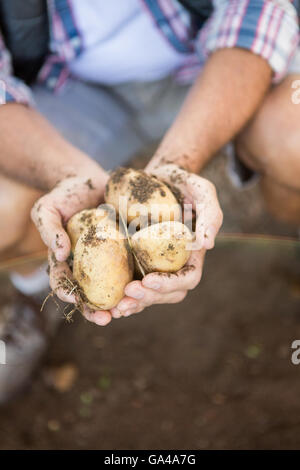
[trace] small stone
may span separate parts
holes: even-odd
[[[211,400],[213,404],[218,405],[222,405],[224,404],[226,400],[226,396],[224,394],[220,393],[215,393],[217,394],[213,395]]]
[[[255,344],[251,345],[250,345],[246,348],[245,353],[246,356],[251,359],[257,359],[261,353],[261,348],[259,345]]]
[[[79,413],[80,417],[85,418],[89,418],[91,416],[91,412],[90,408],[86,407],[88,406],[84,406],[79,409]]]
[[[289,282],[289,289],[291,296],[295,298],[299,298],[300,296],[300,282],[298,278],[298,280],[294,279],[293,280]]]
[[[52,419],[48,421],[47,425],[48,429],[52,432],[56,432],[59,431],[61,426],[60,425],[59,421],[55,420],[56,419]]]
[[[90,392],[85,392],[81,394],[80,397],[81,402],[85,405],[91,405],[93,401],[93,394]]]
[[[106,390],[110,388],[111,384],[111,379],[107,376],[103,376],[99,378],[98,383],[98,387],[103,390]]]
[[[78,376],[78,370],[76,366],[69,363],[67,363],[57,367],[51,367],[47,369],[44,375],[45,381],[47,385],[53,388],[60,393],[64,393],[70,391],[74,384]]]

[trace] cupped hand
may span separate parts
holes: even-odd
[[[180,190],[184,203],[190,205],[196,214],[196,247],[193,251],[187,263],[181,270],[174,274],[154,273],[148,274],[140,281],[133,281],[126,286],[125,295],[118,305],[110,311],[93,311],[86,305],[81,305],[82,312],[86,319],[100,326],[108,325],[112,318],[124,317],[140,312],[146,307],[154,304],[177,303],[184,299],[188,291],[196,287],[200,282],[206,250],[213,248],[215,237],[222,223],[222,212],[219,205],[215,189],[212,183],[205,179],[181,169],[175,165],[168,164],[159,167],[150,173]],[[53,290],[61,300],[74,304],[79,303],[76,293],[72,291],[72,273],[67,262],[70,251],[70,240],[64,228],[70,217],[84,209],[98,206],[103,201],[104,189],[108,176],[96,181],[88,178],[72,177],[64,179],[51,191],[37,201],[32,210],[32,218],[40,232],[42,238],[49,249],[50,285]],[[66,279],[71,281],[69,289],[66,283]]]
[[[201,279],[206,250],[213,248],[216,236],[222,224],[223,216],[218,200],[216,190],[213,184],[207,180],[195,174],[186,171],[173,164],[165,164],[156,168],[150,172],[161,180],[166,182],[179,190],[183,198],[183,203],[188,206],[186,213],[196,214],[195,235],[196,241],[193,246],[191,255],[187,263],[181,270],[174,274],[152,273],[147,275],[140,281],[134,281],[128,284],[125,289],[125,296],[111,312],[114,319],[140,312],[146,307],[154,304],[177,303],[182,301],[190,290],[195,288]]]
[[[78,305],[79,299],[72,290],[72,273],[67,262],[71,248],[70,240],[64,228],[69,219],[75,214],[81,210],[98,206],[104,199],[104,191],[108,176],[103,171],[99,176],[87,177],[69,177],[64,179],[59,183],[48,193],[40,198],[35,204],[31,213],[32,219],[37,227],[44,242],[47,246],[49,250],[50,284],[51,288],[62,301]],[[82,312],[86,319],[102,326],[107,324],[112,320],[111,312],[105,311],[93,311],[85,305],[81,305]],[[69,289],[66,280],[71,281]]]

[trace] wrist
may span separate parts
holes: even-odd
[[[155,153],[153,157],[150,161],[146,168],[150,173],[157,168],[168,165],[175,165],[180,168],[189,172],[198,173],[204,167],[206,160],[199,150],[199,146],[190,146],[186,145],[183,149],[182,145],[178,145],[174,141],[170,146],[167,140],[170,140],[167,135],[166,137]]]
[[[63,180],[74,178],[79,178],[87,181],[88,184],[100,190],[104,190],[106,184],[108,179],[108,174],[99,164],[94,161],[87,155],[76,149],[72,148],[71,152],[67,152],[60,158],[56,153],[55,159],[60,162],[60,165],[56,167],[56,171],[51,171],[51,174],[49,174],[46,182],[47,186],[46,190],[50,190]],[[53,169],[53,165],[49,168]]]
[[[146,167],[145,170],[150,173],[154,175],[160,173],[166,169],[169,172],[171,168],[175,169],[175,168],[187,171],[188,172],[195,172],[195,167],[190,160],[185,157],[185,155],[176,157],[175,158],[173,154],[169,159],[164,153],[164,157],[158,154],[155,154]]]
[[[87,158],[87,161],[80,165],[74,167],[74,176],[78,178],[84,179],[88,185],[94,188],[97,188],[97,190],[104,191],[106,185],[109,178],[108,172],[105,171],[100,165],[89,158]],[[65,176],[67,179],[68,175]],[[71,174],[73,177],[72,173]]]

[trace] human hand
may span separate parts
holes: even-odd
[[[199,283],[201,278],[206,250],[213,248],[216,236],[222,224],[223,215],[219,205],[215,188],[211,182],[195,174],[186,171],[173,164],[165,164],[152,169],[151,173],[179,190],[183,197],[183,203],[191,208],[196,214],[196,244],[187,263],[181,270],[174,274],[152,273],[147,275],[140,281],[134,281],[128,284],[125,289],[125,296],[111,312],[114,319],[140,312],[146,307],[153,304],[176,303],[184,299],[188,291],[195,288]]]
[[[85,177],[73,177],[65,178],[59,183],[48,193],[39,199],[35,204],[32,210],[32,218],[44,242],[49,248],[50,285],[52,289],[62,301],[74,304],[79,303],[76,294],[72,293],[72,288],[68,289],[66,283],[66,279],[72,281],[73,277],[67,261],[71,248],[70,240],[64,228],[69,219],[75,214],[81,210],[98,206],[104,199],[104,193],[105,185],[108,179],[108,175],[102,171],[98,175],[91,178]],[[108,324],[111,320],[111,313],[107,311],[93,311],[85,305],[81,305],[83,315],[90,321],[102,326]]]

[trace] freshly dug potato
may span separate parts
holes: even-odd
[[[81,287],[85,297],[83,301],[87,303],[92,309],[110,309],[117,305],[124,295],[124,288],[133,278],[133,264],[132,255],[128,246],[128,241],[122,237],[119,231],[107,224],[100,224],[97,227],[93,225],[86,231],[84,231],[77,241],[74,253],[73,270],[73,275]]]
[[[106,187],[105,198],[106,203],[110,204],[126,219],[127,214],[127,223],[131,222],[138,217],[154,223],[162,221],[180,220],[181,216],[181,209],[175,197],[167,185],[155,178],[150,176],[143,171],[119,167],[111,175]]]
[[[188,228],[182,223],[175,221],[159,223],[149,226],[135,233],[131,239],[131,245],[145,273],[156,272],[176,272],[183,267],[189,258],[190,252],[187,248],[188,244],[192,241],[192,235]]]
[[[100,208],[88,209],[79,212],[70,218],[67,224],[67,231],[71,241],[71,248],[72,252],[74,252],[76,244],[81,234],[87,230],[88,230],[91,225],[96,225],[100,223],[107,223],[113,226],[114,222],[114,217],[111,218],[111,213],[108,209],[99,207]]]

